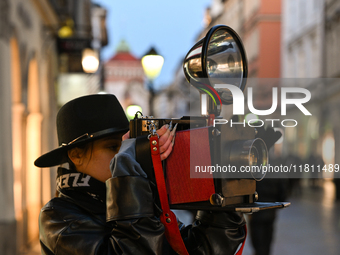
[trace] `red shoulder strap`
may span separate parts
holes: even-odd
[[[164,176],[163,169],[160,157],[159,144],[159,140],[157,135],[153,136],[150,136],[150,142],[151,154],[153,163],[156,182],[161,205],[162,213],[160,217],[160,221],[162,222],[165,227],[165,235],[170,245],[174,251],[181,255],[189,255],[182,238],[179,229],[176,217],[174,213],[170,209]]]

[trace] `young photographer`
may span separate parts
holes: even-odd
[[[39,220],[40,238],[42,254],[94,254],[175,254],[167,242],[164,233],[164,226],[159,220],[154,201],[154,184],[149,181],[145,172],[135,158],[135,139],[128,139],[129,123],[121,106],[114,95],[90,95],[71,100],[60,109],[57,118],[58,139],[60,147],[41,156],[34,162],[37,167],[48,167],[60,165],[58,169],[57,184],[58,197],[54,198],[42,208]],[[179,224],[189,254],[235,254],[245,240],[244,217],[240,214],[215,213],[198,211],[194,224],[186,227]],[[171,153],[173,145],[173,136],[167,124],[158,130],[161,156],[162,161]]]

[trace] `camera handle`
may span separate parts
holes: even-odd
[[[158,135],[154,133],[150,133],[149,137],[151,151],[151,155],[154,169],[155,176],[162,212],[160,216],[160,220],[163,224],[165,228],[165,235],[170,245],[175,252],[181,255],[189,255],[182,238],[179,229],[176,216],[170,209],[167,193],[165,180],[160,156],[159,143],[159,139]]]

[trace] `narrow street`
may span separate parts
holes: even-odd
[[[291,203],[290,207],[279,211],[276,223],[274,240],[271,254],[276,255],[293,255],[297,254],[302,255],[314,255],[325,254],[334,255],[339,254],[340,248],[340,202],[335,202],[334,195],[335,187],[332,181],[326,181],[318,187],[312,188],[303,183],[300,191],[300,195],[295,195],[288,199]],[[248,235],[248,238],[243,255],[253,255],[251,243]]]

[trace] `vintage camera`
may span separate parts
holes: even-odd
[[[214,85],[226,83],[234,85],[243,91],[246,85],[247,71],[247,61],[245,51],[240,38],[229,26],[219,25],[210,29],[204,38],[199,41],[193,46],[184,59],[183,67],[186,78],[200,93],[200,106],[201,116],[187,116],[177,119],[163,119],[144,116],[137,112],[135,118],[130,121],[130,135],[137,138],[136,152],[138,161],[143,165],[147,156],[148,146],[146,141],[151,129],[157,129],[166,124],[177,125],[175,145],[172,152],[163,165],[170,207],[174,209],[197,210],[214,210],[252,212],[264,209],[286,207],[289,203],[276,202],[272,203],[257,203],[256,182],[265,177],[263,172],[246,171],[240,172],[241,167],[250,169],[254,166],[264,166],[268,164],[268,149],[263,139],[257,137],[257,130],[248,126],[238,125],[221,125],[220,116],[223,104],[232,104],[233,100],[231,91]],[[237,115],[229,120],[237,123]],[[151,180],[154,176],[151,171],[148,175]],[[144,169],[153,169],[147,165]]]

